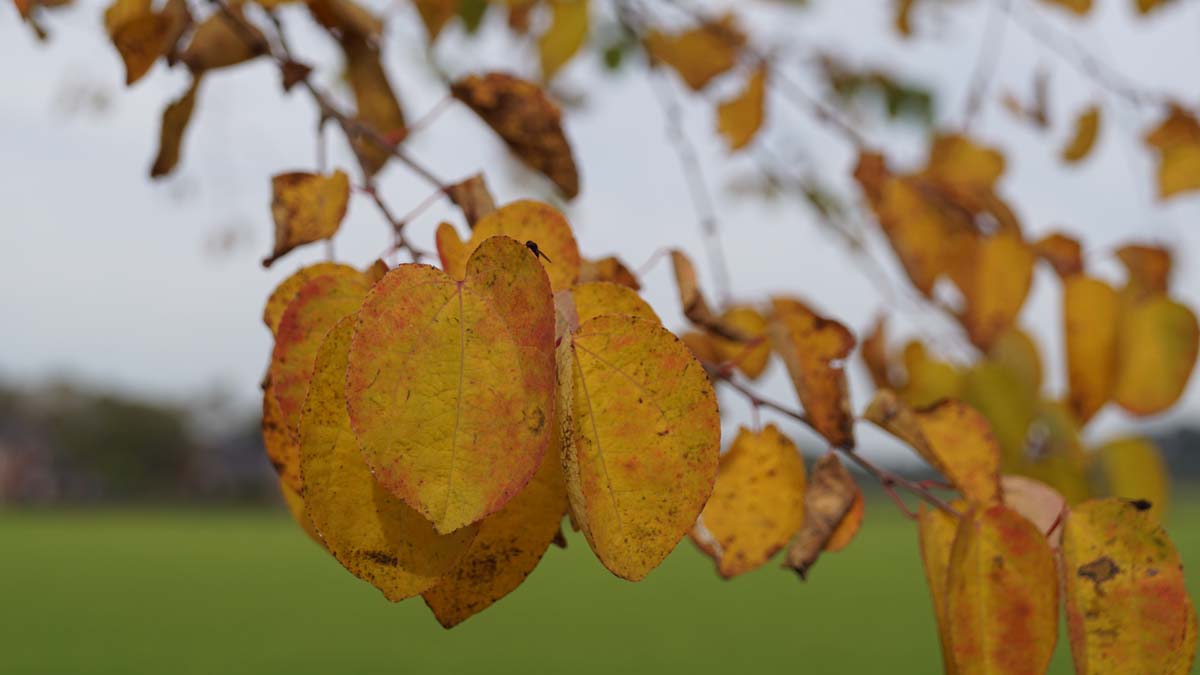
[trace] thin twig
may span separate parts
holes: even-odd
[[[1008,12],[1010,0],[996,0],[987,11],[987,23],[984,37],[980,42],[980,47],[971,78],[971,83],[966,102],[962,129],[967,131],[981,108],[988,89],[997,69],[1002,51],[1006,21],[999,15],[1000,11]]]

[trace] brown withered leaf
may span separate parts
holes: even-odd
[[[850,508],[825,545],[825,552],[837,552],[843,550],[854,539],[860,528],[865,514],[865,499],[861,489],[856,486],[857,490],[855,498]]]
[[[192,19],[185,0],[168,0],[158,12],[152,11],[150,3],[142,0],[118,0],[105,12],[105,21],[112,41],[126,66],[126,85],[132,85],[147,73],[157,59],[173,54],[176,44],[191,23]]]
[[[262,263],[267,268],[276,260],[298,246],[332,237],[338,230],[347,208],[350,193],[348,176],[339,169],[328,176],[303,172],[280,173],[272,178],[272,212],[275,228],[275,242],[273,252]]]
[[[243,19],[239,21],[229,17],[222,11],[218,11],[200,22],[193,33],[190,41],[180,56],[180,60],[194,73],[237,65],[266,52],[267,40],[259,29]],[[232,6],[230,12],[242,17],[240,6]]]
[[[886,333],[886,319],[882,315],[877,318],[868,334],[861,342],[860,353],[874,384],[878,388],[891,387],[891,362],[888,352]]]
[[[496,210],[496,203],[486,184],[483,173],[477,173],[464,180],[447,187],[446,194],[460,209],[471,228],[483,217]]]
[[[288,60],[281,65],[280,69],[282,81],[282,86],[285,93],[290,91],[295,85],[300,83],[308,77],[312,70],[310,66],[300,62],[292,60]]]
[[[610,256],[598,259],[582,259],[578,283],[597,281],[606,281],[623,285],[635,290],[640,290],[641,286],[636,276],[621,260],[614,256]]]
[[[373,175],[382,168],[390,156],[388,149],[379,145],[378,140],[394,144],[404,138],[406,126],[404,114],[381,63],[379,48],[367,39],[355,33],[346,33],[341,40],[341,46],[346,59],[346,77],[355,97],[356,118],[374,132],[378,139],[359,136],[353,139],[354,150],[363,162],[367,171]]]
[[[834,452],[830,451],[815,463],[805,495],[804,523],[787,550],[785,566],[794,570],[802,579],[806,579],[810,570],[852,508],[859,494],[859,488]]]
[[[743,90],[732,98],[721,102],[717,110],[717,131],[725,137],[730,149],[736,151],[748,145],[758,132],[763,122],[764,115],[767,69],[765,63],[754,70],[750,75]]]
[[[567,199],[573,199],[579,192],[579,176],[570,146],[562,127],[560,109],[538,85],[506,74],[493,72],[482,76],[470,75],[451,84],[451,93],[481,117],[525,164],[543,174],[553,182]]]
[[[460,0],[411,0],[416,8],[427,33],[430,44],[434,43],[447,23],[457,15],[459,11]]]
[[[813,427],[835,447],[850,448],[854,447],[853,414],[850,408],[848,386],[844,370],[845,362],[855,347],[855,338],[844,325],[816,314],[801,302],[785,298],[773,298],[768,331],[773,348],[782,358],[806,415]]]
[[[153,179],[169,174],[179,161],[182,141],[194,108],[201,77],[197,75],[193,79],[188,89],[181,98],[169,104],[164,110],[160,132],[159,151],[149,173]]]
[[[1192,113],[1178,105],[1172,104],[1165,119],[1145,136],[1145,143],[1159,152],[1158,183],[1159,199],[1166,199],[1180,193],[1200,189],[1200,124]]]
[[[371,12],[352,0],[306,0],[306,5],[315,19],[327,29],[336,29],[344,36],[353,36],[375,42],[382,36],[383,22]]]
[[[732,14],[726,14],[717,20],[680,33],[668,34],[655,30],[649,31],[644,40],[646,49],[652,59],[666,63],[673,68],[690,88],[697,91],[704,88],[712,79],[729,70],[736,64],[740,51],[746,40],[745,36],[736,25]]]
[[[1033,244],[1033,250],[1038,257],[1049,264],[1061,278],[1063,278],[1082,273],[1084,268],[1081,246],[1078,240],[1060,232],[1053,232],[1043,237]]]

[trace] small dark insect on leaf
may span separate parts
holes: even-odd
[[[1130,500],[1131,505],[1135,507],[1139,511],[1144,511],[1148,510],[1153,507],[1150,501],[1143,499],[1136,500]]]
[[[551,259],[550,259],[542,252],[540,250],[536,242],[530,240],[526,240],[525,245],[535,256],[546,260],[547,263],[553,264]]]

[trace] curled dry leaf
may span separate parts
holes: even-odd
[[[1074,133],[1071,139],[1063,149],[1061,155],[1064,162],[1071,164],[1078,163],[1087,157],[1092,150],[1099,133],[1101,117],[1101,108],[1097,105],[1091,105],[1076,118]]]
[[[754,70],[749,77],[743,90],[731,99],[721,102],[717,110],[717,131],[724,136],[731,150],[738,150],[749,144],[759,130],[763,122],[764,115],[767,69],[765,63]]]
[[[330,551],[347,570],[379,589],[389,600],[396,601],[417,595],[432,586],[466,553],[476,535],[477,527],[467,527],[443,536],[423,516],[377,484],[358,449],[346,409],[345,378],[354,326],[354,316],[345,316],[329,331],[318,352],[300,426],[300,452],[305,512]]]
[[[787,550],[785,566],[795,571],[802,579],[806,579],[809,571],[852,509],[859,494],[859,489],[852,477],[839,460],[835,452],[830,451],[815,463],[804,497],[804,523]]]
[[[530,250],[520,243],[501,235],[483,242],[470,258],[462,282],[430,266],[411,264],[397,266],[372,288],[359,311],[346,379],[347,406],[364,458],[381,485],[433,522],[439,533],[453,532],[501,509],[533,477],[550,443],[554,411],[554,311],[549,282]]]
[[[1147,503],[1150,507],[1145,511],[1154,522],[1161,523],[1167,510],[1170,487],[1170,481],[1166,464],[1158,447],[1149,439],[1137,437],[1110,440],[1095,451],[1102,472],[1108,495]]]
[[[633,290],[625,286],[609,282],[590,282],[578,284],[571,289],[570,293],[573,298],[577,317],[576,326],[598,316],[609,314],[620,314],[638,317],[661,325],[661,320],[649,305]]]
[[[521,242],[532,242],[543,255],[538,256],[550,280],[552,290],[556,292],[569,289],[578,281],[581,264],[578,246],[568,223],[559,211],[544,203],[528,200],[523,200],[506,204],[477,221],[469,239],[465,243],[460,239],[453,227],[445,223],[439,226],[436,235],[438,251],[445,271],[457,280],[464,276],[468,257],[488,238],[498,235],[504,235]]]
[[[1043,533],[1018,513],[1002,505],[971,509],[959,521],[948,565],[946,604],[946,618],[955,674],[986,675],[1044,673],[1048,668],[1058,636],[1058,586],[1054,556]]]
[[[461,210],[468,224],[472,227],[482,218],[497,209],[494,199],[487,186],[482,173],[477,173],[462,181],[451,185],[447,187],[446,194]]]
[[[1159,159],[1158,174],[1158,193],[1161,200],[1185,192],[1200,189],[1200,122],[1182,106],[1172,104],[1166,118],[1145,136],[1145,143],[1158,152]]]
[[[298,246],[332,237],[338,230],[347,208],[350,192],[348,175],[338,170],[328,176],[303,172],[294,172],[275,175],[272,179],[272,214],[275,226],[275,242],[272,254],[263,261],[264,266],[269,266],[276,260]]]
[[[860,529],[865,513],[865,499],[861,489],[856,485],[857,492],[854,500],[850,508],[830,537],[825,546],[825,552],[837,552],[843,550],[854,538]]]
[[[577,330],[562,337],[557,350],[559,411],[562,428],[563,461],[572,515],[602,563],[617,576],[639,581],[659,564],[691,528],[712,491],[718,464],[720,425],[715,393],[701,365],[676,337],[656,323],[628,315],[603,315],[582,323]]]
[[[213,13],[197,25],[187,46],[180,55],[180,60],[195,74],[210,70],[229,67],[248,61],[265,52],[267,41],[261,31],[243,18],[241,5],[232,5],[229,10],[242,20],[231,18],[222,10]]]
[[[467,552],[454,569],[449,572],[432,588],[423,593],[424,600],[439,622],[446,628],[452,627],[487,608],[519,586],[538,564],[551,543],[561,536],[561,523],[568,506],[558,444],[556,439],[543,458],[541,466],[527,485],[499,511],[478,523],[478,533]]]
[[[1031,288],[1035,258],[1033,252],[1016,233],[1002,232],[995,235],[978,240],[968,264],[968,271],[960,275],[965,282],[961,288],[967,301],[962,321],[973,343],[985,349],[1013,325]]]
[[[1066,346],[1066,356],[1068,379],[1068,401],[1073,413],[1080,423],[1086,423],[1111,397],[1115,377],[1117,340],[1121,308],[1118,293],[1106,283],[1094,278],[1078,275],[1063,279],[1063,328]]]
[[[379,140],[394,144],[403,139],[406,133],[406,124],[404,114],[381,62],[379,48],[369,39],[353,32],[345,32],[340,41],[346,61],[346,78],[354,94],[356,118],[372,130],[378,138],[358,136],[352,139],[354,150],[368,172],[373,175],[385,165],[391,154],[389,149],[380,145]]]
[[[787,298],[773,298],[769,330],[772,347],[782,358],[806,415],[814,428],[835,447],[850,448],[854,446],[853,423],[854,417],[850,409],[848,387],[844,369],[846,360],[854,349],[855,339],[848,329],[838,322],[819,316],[802,303]]]
[[[1187,591],[1179,553],[1165,532],[1156,522],[1143,502],[1112,498],[1089,501],[1071,508],[1065,520],[1062,551],[1062,577],[1071,650],[1078,673],[1158,673],[1181,675],[1190,672],[1195,655],[1197,634],[1195,609]]]
[[[727,451],[721,456],[717,477],[712,493],[692,533],[693,540],[713,559],[721,576],[730,578],[760,567],[785,546],[803,525],[805,518],[806,471],[799,448],[775,426],[770,424],[757,432],[742,428]]]
[[[614,256],[609,256],[595,260],[583,259],[581,263],[579,279],[580,283],[595,281],[604,281],[616,283],[626,286],[636,291],[640,290],[641,286],[636,276],[621,260]]]
[[[1156,295],[1122,311],[1118,327],[1117,362],[1112,399],[1130,413],[1141,416],[1154,414],[1168,408],[1178,400],[1186,387],[1195,364],[1200,343],[1200,326],[1194,313],[1186,306],[1163,295]]]
[[[548,81],[574,56],[585,43],[589,28],[589,0],[549,0],[551,19],[547,29],[538,37],[538,47],[543,81]]]
[[[525,164],[549,178],[567,199],[573,199],[579,192],[579,180],[576,165],[562,127],[560,110],[536,84],[502,73],[488,73],[482,76],[470,75],[451,84],[452,95],[469,107],[488,124]]]
[[[674,69],[690,88],[697,91],[704,88],[711,80],[733,68],[746,38],[737,27],[732,14],[727,14],[717,20],[680,33],[668,34],[653,29],[645,36],[645,49],[654,60],[664,62]]]
[[[169,174],[179,161],[182,141],[194,108],[199,84],[201,77],[195,76],[185,94],[179,99],[170,103],[164,110],[161,124],[159,150],[150,171],[151,178],[158,178]]]
[[[892,391],[884,389],[878,392],[862,416],[905,442],[959,490],[969,501],[990,504],[1000,501],[1000,484],[999,480],[1000,450],[987,419],[975,409],[958,400],[946,400],[926,408],[914,410],[898,399]]]
[[[1048,263],[1062,279],[1084,272],[1084,267],[1081,246],[1078,240],[1059,232],[1053,232],[1040,239],[1033,244],[1034,251],[1038,257]]]

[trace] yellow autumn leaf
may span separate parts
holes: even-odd
[[[980,144],[965,136],[957,134],[940,134],[932,140],[927,166],[922,175],[943,186],[953,186],[964,192],[990,191],[1004,172],[1006,167],[1005,158],[1000,151]]]
[[[1035,259],[1033,251],[1017,234],[999,233],[990,237],[979,239],[973,254],[966,263],[970,269],[961,276],[967,283],[962,289],[966,302],[966,306],[962,321],[973,343],[985,349],[991,346],[993,341],[1012,326],[1020,312],[1031,287]]]
[[[417,595],[433,585],[457,564],[476,536],[477,527],[466,527],[446,535],[439,534],[428,520],[377,483],[359,451],[346,409],[345,382],[355,318],[348,314],[329,330],[318,351],[300,425],[300,454],[305,512],[333,556],[351,573],[378,588],[389,600],[396,601]]]
[[[1169,250],[1160,246],[1129,244],[1116,249],[1115,254],[1127,270],[1126,293],[1130,302],[1137,302],[1151,295],[1164,293],[1168,291],[1170,277],[1172,269],[1172,258]]]
[[[1027,388],[1031,395],[1037,395],[1041,389],[1043,374],[1041,358],[1037,345],[1029,334],[1019,328],[1013,327],[998,336],[992,343],[987,354],[987,359],[1014,374]]]
[[[608,315],[591,319],[561,339],[557,353],[559,410],[563,437],[563,460],[572,515],[602,563],[617,576],[638,581],[656,567],[691,528],[712,491],[718,464],[720,424],[715,395],[704,370],[680,340],[657,324],[634,316]]]
[[[767,68],[763,63],[751,73],[742,91],[732,98],[720,103],[717,110],[717,131],[724,136],[731,150],[738,150],[749,144],[759,130],[763,122],[764,116]]]
[[[757,310],[749,306],[742,305],[731,307],[722,313],[718,320],[721,325],[728,327],[749,338],[749,342],[729,340],[717,334],[711,335],[711,342],[721,362],[731,363],[749,379],[757,379],[767,367],[771,352],[771,344],[767,336],[768,322]]]
[[[492,72],[482,76],[470,75],[451,83],[451,94],[471,109],[503,140],[512,152],[528,166],[544,175],[554,183],[566,199],[573,199],[579,193],[579,176],[569,143],[562,128],[560,108],[535,84],[506,74]]]
[[[1167,409],[1179,399],[1188,383],[1195,364],[1200,343],[1200,326],[1194,313],[1186,306],[1163,295],[1156,295],[1126,309],[1121,315],[1118,329],[1116,374],[1113,385],[1112,399],[1130,413],[1141,416],[1150,415]]]
[[[620,314],[638,317],[661,325],[661,320],[649,305],[633,290],[625,286],[609,282],[590,282],[578,284],[571,289],[579,325],[592,318],[607,314]]]
[[[933,357],[922,343],[914,340],[905,345],[902,356],[905,375],[904,386],[897,392],[908,405],[919,408],[931,405],[948,398],[956,398],[960,396],[964,386],[962,373],[951,364]]]
[[[287,428],[268,374],[263,387],[263,396],[261,426],[263,445],[269,461],[279,477],[281,484],[298,495],[303,489],[300,471],[300,454],[298,430]]]
[[[881,314],[873,324],[868,334],[862,339],[860,347],[860,354],[874,385],[878,388],[892,387],[892,362],[888,348],[886,330],[886,318]]]
[[[907,275],[917,289],[926,296],[931,296],[935,283],[955,265],[963,250],[973,250],[975,234],[962,209],[952,209],[933,195],[921,181],[908,177],[888,177],[882,180],[874,207],[880,224]]]
[[[198,88],[201,79],[198,75],[193,78],[188,89],[181,98],[170,103],[164,110],[161,123],[159,149],[150,171],[151,178],[157,178],[169,174],[179,161],[183,137],[190,121],[195,104]]]
[[[1120,309],[1119,295],[1106,282],[1096,279],[1079,275],[1063,279],[1063,330],[1065,339],[1068,380],[1068,402],[1079,423],[1086,423],[1111,397],[1115,378],[1116,354]]]
[[[453,532],[498,511],[521,490],[537,470],[550,443],[554,411],[554,311],[549,282],[530,249],[511,239],[499,235],[483,242],[470,258],[463,282],[427,265],[410,264],[397,266],[372,288],[359,311],[346,379],[347,405],[360,448],[374,475],[384,487],[430,520],[441,533]]]
[[[229,7],[231,11],[243,19],[239,22],[227,16],[223,11],[214,12],[197,25],[188,44],[180,55],[180,60],[194,73],[237,65],[264,53],[267,42],[265,36],[249,22],[244,20],[240,4]]]
[[[716,482],[712,493],[692,533],[692,539],[714,560],[721,577],[730,578],[760,567],[785,546],[804,523],[806,475],[803,459],[797,446],[775,426],[770,424],[757,432],[742,428],[727,451],[721,456]]]
[[[954,485],[968,500],[989,505],[1000,499],[1000,450],[987,419],[975,409],[958,400],[945,400],[930,407],[914,410],[899,400],[892,391],[879,390],[862,417],[902,440]]]
[[[276,333],[279,324],[287,307],[296,296],[304,285],[317,276],[327,275],[342,276],[353,279],[363,273],[350,266],[337,263],[323,262],[306,266],[289,275],[273,290],[264,307],[263,320],[273,335]]]
[[[346,60],[345,75],[355,98],[355,117],[368,127],[382,140],[392,143],[400,142],[406,133],[406,123],[403,111],[381,62],[379,47],[367,38],[352,32],[343,33],[340,43]],[[390,157],[389,151],[378,143],[375,138],[352,138],[356,154],[362,158],[369,173],[374,174],[384,166]]]
[[[336,233],[346,212],[350,193],[348,176],[340,169],[327,176],[303,172],[277,174],[272,179],[272,201],[271,208],[275,226],[275,242],[273,252],[262,263],[267,266],[296,247],[331,237]]]
[[[1058,585],[1054,556],[1042,532],[1018,513],[1002,505],[970,509],[959,521],[948,565],[946,604],[946,620],[954,668],[951,672],[963,675],[1002,675],[1047,672],[1058,636]]]
[[[1048,263],[1062,279],[1073,275],[1080,274],[1084,271],[1084,267],[1081,246],[1078,240],[1059,232],[1053,232],[1043,237],[1033,244],[1033,248],[1038,257]]]
[[[1091,105],[1076,118],[1073,136],[1062,150],[1061,155],[1064,162],[1071,164],[1079,162],[1087,157],[1094,146],[1100,130],[1101,110],[1098,105]]]
[[[950,643],[949,626],[946,614],[947,584],[950,560],[959,520],[950,514],[921,502],[919,506],[917,523],[918,539],[924,572],[938,630],[944,671],[954,674],[953,655]],[[961,513],[967,508],[965,502],[957,501],[950,506]]]
[[[179,40],[193,20],[185,0],[167,0],[159,11],[152,11],[151,3],[146,0],[117,0],[105,11],[105,24],[113,44],[122,58],[126,69],[126,85],[132,85],[147,73],[157,59],[173,53]]]
[[[478,533],[468,550],[455,568],[444,575],[436,585],[423,593],[423,598],[439,622],[446,628],[452,627],[489,607],[519,586],[537,565],[559,532],[568,506],[558,444],[556,439],[543,458],[541,466],[527,485],[499,511],[478,523]]]
[[[850,448],[854,446],[853,414],[850,408],[848,387],[845,371],[845,362],[855,347],[855,337],[842,324],[818,315],[800,302],[784,298],[773,298],[769,332],[773,348],[782,358],[806,415],[813,427],[835,447]]]
[[[1170,480],[1166,464],[1158,447],[1147,438],[1131,437],[1107,442],[1096,450],[1097,459],[1102,472],[1108,495],[1125,499],[1145,501],[1150,504],[1149,515],[1155,522],[1162,523],[1169,505]]]
[[[152,0],[115,0],[104,10],[103,19],[106,30],[110,37],[122,26],[133,20],[152,13]]]
[[[989,359],[978,362],[963,375],[961,399],[986,417],[1001,450],[1002,465],[1009,470],[1027,454],[1030,427],[1037,418],[1039,398],[1018,372],[998,362]]]
[[[556,292],[569,289],[578,281],[581,264],[579,249],[568,222],[558,210],[547,204],[530,200],[521,200],[501,206],[476,222],[468,241],[462,242],[453,227],[446,223],[441,224],[436,233],[436,242],[444,270],[455,279],[462,279],[468,258],[486,240],[497,235],[504,235],[523,243],[533,244],[542,255],[538,256],[550,280],[551,288]]]
[[[281,479],[279,485],[283,502],[289,513],[296,522],[309,537],[321,547],[325,549],[325,543],[322,539],[305,512],[303,499],[300,495]]]
[[[717,20],[679,33],[668,34],[652,29],[646,36],[644,42],[647,51],[653,59],[665,63],[675,70],[690,88],[697,91],[704,88],[712,79],[733,68],[737,61],[745,37],[735,24],[733,14],[727,14]]]
[[[852,510],[860,496],[860,490],[850,474],[841,463],[835,452],[831,450],[820,458],[814,465],[811,477],[804,494],[804,516],[802,525],[787,550],[784,566],[796,572],[804,580],[822,552],[830,547],[830,543],[848,517],[852,517]],[[861,510],[857,517],[861,520]]]
[[[1087,501],[1071,508],[1065,520],[1062,550],[1063,581],[1070,646],[1078,673],[1160,673],[1166,675],[1183,675],[1190,672],[1196,649],[1196,613],[1186,587],[1180,556],[1171,540],[1150,514],[1145,503],[1114,498]]]
[[[1165,119],[1145,136],[1145,143],[1157,151],[1159,162],[1157,178],[1159,199],[1165,199],[1184,192],[1200,189],[1200,122],[1183,107],[1172,104]]]
[[[548,81],[576,54],[586,41],[589,28],[589,0],[548,0],[551,13],[551,21],[545,32],[538,37],[538,46],[543,80]]]
[[[600,259],[582,259],[578,282],[582,283],[596,281],[606,281],[620,284],[628,287],[636,291],[642,288],[634,272],[627,267],[620,259],[614,256],[608,256]]]
[[[716,336],[720,336],[732,341],[743,343],[750,342],[753,338],[737,328],[724,322],[711,307],[700,288],[696,270],[689,257],[681,250],[674,249],[670,251],[674,276],[683,313],[691,322]]]
[[[719,363],[722,359],[717,353],[713,344],[714,339],[711,335],[697,331],[688,331],[679,335],[680,339],[695,357],[695,358],[703,363]]]

